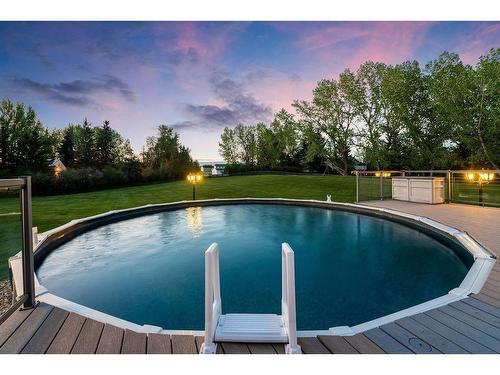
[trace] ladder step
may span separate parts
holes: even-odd
[[[215,341],[224,342],[261,342],[284,343],[288,343],[288,336],[281,316],[274,314],[226,314],[220,316],[217,325],[215,335]]]

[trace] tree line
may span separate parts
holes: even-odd
[[[81,124],[70,124],[63,129],[46,129],[38,118],[34,109],[21,103],[15,104],[8,100],[3,100],[0,104],[0,178],[28,174],[32,175],[34,191],[38,193],[53,193],[74,192],[110,186],[116,186],[148,181],[176,179],[184,176],[187,172],[199,169],[197,163],[191,158],[189,149],[180,143],[179,136],[171,127],[160,125],[156,136],[148,137],[143,151],[139,156],[135,155],[129,141],[112,128],[109,121],[104,121],[101,126],[94,126],[85,118]],[[52,169],[49,163],[58,157],[68,169],[56,174]]]
[[[219,144],[219,152],[232,171],[258,170],[294,170],[323,172],[327,167],[345,176],[355,165],[364,164],[370,169],[423,169],[498,168],[500,161],[500,49],[492,49],[473,66],[464,64],[457,54],[445,52],[422,68],[417,61],[407,61],[393,66],[371,61],[363,63],[356,72],[346,69],[335,79],[323,79],[316,84],[311,101],[294,101],[292,107],[296,110],[293,114],[283,109],[277,113],[270,124],[238,124],[233,128],[227,127],[223,130]]]

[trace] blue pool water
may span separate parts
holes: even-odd
[[[407,226],[369,216],[319,208],[277,205],[252,204],[191,208],[149,215],[103,226],[83,234],[57,248],[44,260],[37,272],[40,282],[55,294],[73,301],[136,323],[156,325],[168,329],[203,329],[204,309],[204,252],[212,242],[219,242],[220,256],[221,288],[223,312],[279,313],[281,294],[281,242],[289,242],[295,253],[296,277],[297,322],[299,330],[322,329],[340,325],[355,325],[414,305],[439,296],[458,286],[466,274],[467,268],[451,250],[433,238]]]

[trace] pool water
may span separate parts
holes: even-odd
[[[56,295],[135,323],[156,325],[168,329],[204,329],[204,252],[212,242],[219,242],[222,305],[223,313],[280,313],[281,287],[281,242],[288,242],[295,252],[297,324],[299,330],[327,329],[339,325],[354,325],[386,315],[445,294],[460,284],[468,270],[454,252],[433,238],[412,228],[379,218],[329,209],[283,205],[252,204],[188,208],[140,217],[103,226],[80,235],[56,249],[46,258],[37,271],[40,283]]]

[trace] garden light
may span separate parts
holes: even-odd
[[[468,172],[465,174],[466,180],[467,182],[472,183],[477,183],[479,188],[479,203],[484,206],[483,197],[483,185],[488,183],[494,179],[495,175],[494,173],[488,172],[481,172],[477,173],[473,172]]]
[[[204,176],[200,173],[189,173],[187,177],[188,182],[192,184],[192,189],[193,187],[192,194],[192,199],[195,200],[196,200],[195,191],[195,186],[202,181],[203,177]]]

